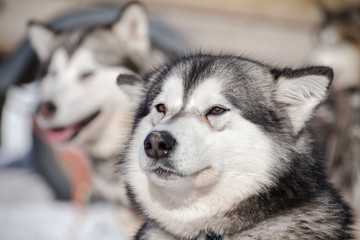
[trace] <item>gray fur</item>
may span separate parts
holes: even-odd
[[[289,84],[295,84],[296,80],[308,77],[309,84],[317,78],[327,79],[321,83],[324,90],[328,89],[332,78],[332,69],[325,67],[311,67],[297,70],[285,69],[275,69],[252,60],[231,56],[215,56],[201,54],[182,58],[158,69],[148,76],[152,83],[138,110],[133,138],[130,142],[126,160],[122,160],[121,165],[126,176],[128,193],[133,204],[146,215],[147,221],[135,239],[210,239],[288,239],[353,239],[351,210],[342,200],[326,179],[321,161],[312,157],[311,138],[306,128],[306,123],[311,115],[303,119],[304,125],[298,131],[288,104],[278,95],[281,81],[293,81]],[[210,206],[215,209],[209,217],[203,219],[190,213],[166,214],[171,209],[175,211],[185,205],[191,207],[191,203],[183,202],[167,202],[160,196],[173,189],[165,185],[158,189],[149,183],[153,182],[143,166],[139,172],[137,151],[143,151],[137,138],[151,129],[159,130],[158,123],[153,121],[147,129],[142,129],[151,113],[154,100],[164,91],[163,86],[173,78],[183,79],[183,106],[160,126],[170,127],[180,121],[194,118],[197,126],[188,126],[184,129],[177,130],[176,134],[171,133],[176,139],[192,131],[198,132],[200,127],[210,125],[210,138],[224,131],[229,131],[229,124],[219,125],[219,116],[212,116],[211,122],[206,122],[203,117],[207,112],[193,113],[185,109],[189,102],[193,92],[198,90],[202,83],[214,78],[221,84],[221,94],[230,105],[229,114],[239,114],[260,132],[263,137],[271,141],[271,158],[275,159],[276,164],[269,168],[266,173],[270,180],[262,183],[256,192],[245,196],[237,196],[241,199],[225,209],[221,202],[231,196],[230,192],[222,193],[213,192],[217,185],[212,185],[203,192],[194,192],[199,195],[192,201],[200,202],[207,197],[212,201],[212,197],[207,195],[211,192],[215,202],[221,205]],[[167,159],[173,163],[171,170],[184,177],[189,176],[181,169],[187,169],[192,166],[179,165],[171,156]],[[300,86],[293,97],[311,98],[318,93],[305,91],[302,95]],[[217,154],[216,149],[222,150],[224,146],[216,145],[209,145],[204,152],[210,152],[210,157]],[[235,132],[233,141],[248,137],[245,132]],[[202,142],[193,142],[189,151],[195,152]],[[219,159],[224,165],[228,164],[227,153],[223,152],[224,159]],[[182,192],[178,197],[186,199],[187,192]],[[201,159],[190,159],[189,164],[195,163]],[[165,158],[156,163],[168,169],[162,162]],[[142,197],[148,195],[142,191],[150,192],[148,200]],[[157,212],[151,212],[153,207],[158,208]],[[187,214],[193,219],[187,222]],[[253,163],[260,160],[255,157]],[[146,178],[148,182],[140,182]],[[176,146],[181,147],[182,141]],[[201,131],[197,135],[201,138]],[[165,177],[165,181],[172,179]]]
[[[51,60],[52,53],[57,49],[64,48],[70,56],[81,46],[88,48],[91,51],[95,53],[96,59],[97,62],[105,66],[124,66],[138,73],[145,71],[149,67],[147,59],[143,59],[134,52],[127,51],[126,47],[122,45],[113,33],[111,33],[110,29],[102,27],[103,28],[95,28],[86,30],[82,29],[66,32],[56,33],[56,36],[49,50],[50,54],[50,59],[45,60],[45,63]]]

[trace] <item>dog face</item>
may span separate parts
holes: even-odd
[[[113,116],[115,111],[119,113],[122,118],[130,120],[132,118],[131,109],[137,101],[137,96],[140,91],[139,82],[134,81],[132,90],[116,87],[116,79],[119,74],[137,74],[142,68],[150,50],[150,41],[147,18],[145,11],[139,4],[133,3],[125,7],[118,19],[112,26],[96,28],[88,31],[78,30],[71,32],[57,33],[40,24],[32,24],[29,28],[29,38],[39,58],[43,63],[43,67],[40,77],[40,102],[36,116],[37,123],[44,131],[47,139],[55,146],[65,146],[70,143],[84,144],[98,138],[109,119]]]
[[[112,109],[116,107],[120,107],[126,117],[127,112],[130,111],[132,105],[125,94],[117,89],[115,85],[115,79],[119,73],[129,73],[128,69],[120,67],[110,67],[102,66],[96,62],[92,52],[83,48],[79,48],[70,59],[64,49],[57,49],[53,56],[49,66],[49,73],[43,78],[40,91],[41,101],[36,118],[39,125],[46,130],[48,140],[52,143],[59,144],[72,142],[74,140],[81,142],[92,137],[88,134],[96,135],[100,131],[102,126],[111,116]]]
[[[230,178],[239,177],[238,181],[251,178],[256,182],[268,181],[266,172],[272,161],[267,157],[270,151],[269,142],[257,128],[249,122],[242,118],[240,112],[223,93],[226,89],[223,81],[219,80],[217,76],[210,76],[189,92],[178,90],[183,88],[183,79],[173,75],[167,79],[160,94],[153,101],[149,115],[143,120],[150,128],[146,131],[147,135],[143,141],[143,147],[140,151],[140,167],[154,184],[163,187],[168,187],[174,189],[188,190],[206,187],[216,183],[220,179],[219,175],[233,168],[238,169],[242,173],[237,176],[229,176]],[[254,158],[253,153],[261,155],[256,163],[247,160]],[[247,186],[248,190],[255,189],[251,186]],[[244,161],[237,161],[239,157]],[[253,165],[257,166],[254,172]]]
[[[245,199],[266,187],[270,187],[282,171],[286,171],[286,160],[280,157],[292,148],[296,148],[296,139],[305,125],[313,109],[324,97],[332,77],[332,70],[323,66],[297,70],[277,70],[246,59],[226,56],[197,55],[179,60],[156,71],[150,77],[152,84],[145,99],[138,112],[136,128],[129,149],[128,158],[125,163],[130,189],[135,199],[150,217],[177,232],[175,222],[182,224],[212,217],[217,213],[230,208],[234,203]],[[289,146],[292,139],[294,145]],[[167,223],[173,220],[172,225]]]

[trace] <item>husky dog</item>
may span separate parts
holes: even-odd
[[[182,58],[162,67],[149,74],[150,86],[137,113],[135,128],[125,158],[121,157],[119,164],[126,178],[128,193],[133,203],[148,218],[135,239],[320,239],[352,239],[352,215],[350,209],[326,180],[321,161],[312,158],[311,139],[305,127],[314,109],[325,98],[333,76],[331,68],[319,66],[293,70],[288,68],[276,69],[245,58],[230,56],[219,56],[199,54]]]
[[[334,183],[335,187],[339,189],[347,201],[354,207],[358,214],[360,214],[360,5],[335,12],[327,11],[325,7],[321,7],[323,20],[316,33],[317,36],[316,47],[312,57],[312,62],[330,65],[334,70],[334,79],[328,100],[318,109],[314,124],[315,132],[317,132],[317,143],[322,150],[328,166],[330,180]]]
[[[69,144],[77,144],[82,146],[97,158],[107,158],[112,155],[116,146],[116,141],[120,141],[119,136],[128,135],[132,118],[131,109],[137,102],[136,97],[141,89],[141,82],[133,81],[134,88],[124,90],[116,88],[116,79],[119,74],[135,74],[145,70],[150,59],[154,57],[154,53],[151,48],[146,15],[142,6],[135,4],[129,4],[122,12],[118,19],[112,26],[102,27],[86,30],[76,30],[71,32],[57,33],[40,24],[34,23],[29,26],[29,38],[39,58],[43,63],[40,77],[40,104],[37,112],[36,119],[41,128],[46,129],[45,134],[50,143],[54,145],[65,146]],[[134,80],[141,79],[134,76]]]
[[[150,41],[148,19],[143,6],[138,3],[130,3],[123,8],[117,21],[109,26],[58,33],[39,23],[32,23],[29,27],[29,38],[42,64],[42,69],[40,75],[40,90],[39,94],[40,102],[36,116],[37,123],[44,132],[45,137],[52,146],[57,147],[79,146],[89,153],[93,160],[93,182],[95,189],[101,193],[106,199],[124,204],[127,208],[128,201],[122,179],[113,174],[114,157],[118,144],[124,144],[131,132],[136,107],[145,82],[136,76],[151,67],[151,63],[162,61],[165,57],[161,50],[153,48]],[[120,89],[116,87],[116,80],[119,74],[122,82],[127,82]],[[123,222],[132,224],[128,216]]]

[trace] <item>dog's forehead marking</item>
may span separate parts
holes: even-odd
[[[191,109],[192,108],[196,108],[202,111],[211,106],[217,104],[222,104],[223,98],[221,97],[222,85],[220,79],[214,76],[204,80],[192,91],[188,97],[187,108]]]
[[[86,71],[90,71],[94,70],[97,66],[92,53],[88,49],[81,47],[70,57],[67,52],[64,48],[60,48],[55,51],[50,65],[50,69],[55,71],[62,76],[67,77],[74,75],[74,76],[79,74],[79,72]]]
[[[173,75],[168,78],[164,84],[162,88],[162,93],[157,97],[159,98],[155,101],[158,103],[162,102],[163,103],[170,107],[170,108],[178,110],[182,108],[183,104],[183,98],[184,93],[183,88],[183,81],[182,79],[178,77]]]
[[[97,65],[94,59],[94,57],[93,53],[89,50],[83,47],[81,47],[74,55],[70,63],[72,64],[75,69],[83,69],[90,68],[86,70],[94,70],[91,68],[93,68]]]
[[[55,51],[51,60],[50,67],[50,69],[57,70],[62,70],[66,65],[69,59],[69,56],[67,52],[64,48],[60,48],[56,50]]]

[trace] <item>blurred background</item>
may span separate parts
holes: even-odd
[[[168,0],[148,0],[142,2],[148,11],[151,21],[162,25],[173,32],[186,43],[187,52],[199,50],[215,53],[228,53],[246,56],[276,66],[287,66],[294,67],[312,64],[325,64],[334,66],[336,83],[331,95],[331,101],[320,108],[312,126],[324,131],[318,135],[319,152],[326,159],[330,177],[340,190],[345,189],[344,197],[353,205],[360,202],[360,181],[357,176],[360,169],[359,151],[360,135],[359,111],[360,107],[359,89],[360,83],[360,14],[358,1],[336,0],[321,1],[317,0]],[[122,239],[111,205],[95,194],[87,193],[84,202],[91,201],[86,208],[79,207],[74,199],[72,187],[80,182],[90,185],[90,176],[84,163],[74,163],[77,157],[62,154],[55,151],[34,134],[33,117],[37,102],[36,84],[25,84],[35,80],[36,64],[32,64],[35,57],[26,39],[27,25],[30,20],[34,20],[49,23],[57,19],[70,19],[66,24],[71,25],[71,14],[86,12],[103,5],[110,4],[120,6],[127,1],[65,0],[0,0],[0,104],[1,108],[0,155],[0,239],[8,240],[25,239]],[[351,179],[346,182],[343,178],[350,175]],[[81,176],[75,179],[71,175]]]
[[[143,2],[146,6],[152,19],[160,20],[180,32],[190,40],[192,45],[202,49],[221,50],[239,53],[249,52],[256,57],[280,59],[287,64],[290,58],[292,63],[299,63],[307,57],[313,46],[312,39],[313,31],[321,21],[321,14],[316,9],[319,1],[311,0],[299,1],[293,0],[289,1],[283,0],[250,0],[232,1],[228,0],[220,2],[216,1],[197,0],[193,1],[187,0],[183,1],[169,0],[158,1],[148,0]],[[1,36],[1,52],[4,57],[13,51],[25,37],[27,22],[31,19],[47,22],[70,11],[90,9],[94,4],[105,3],[123,3],[127,1],[97,1],[93,0],[71,1],[35,0],[25,1],[15,0],[9,1],[1,0],[1,20],[0,24]],[[332,9],[341,9],[356,1],[345,1],[324,1],[326,6]]]

